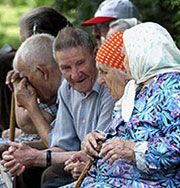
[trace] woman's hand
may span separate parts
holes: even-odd
[[[115,160],[122,159],[130,160],[135,161],[135,157],[134,150],[135,142],[127,140],[126,140],[119,138],[115,138],[117,139],[113,139],[103,144],[103,145],[99,154],[100,158],[101,157],[104,155],[105,155],[103,159],[102,158],[102,162],[109,160],[109,165],[111,165],[113,164]]]
[[[81,147],[82,151],[83,151],[89,155],[95,157],[93,156],[98,157],[98,151],[96,151],[96,148],[98,144],[96,143],[101,140],[102,141],[104,142],[106,139],[103,135],[97,132],[92,132],[88,134],[87,134],[84,140],[81,145]]]

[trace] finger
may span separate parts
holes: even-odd
[[[17,176],[18,176],[24,172],[25,171],[25,167],[24,164],[17,174]]]
[[[106,153],[106,154],[102,160],[103,164],[105,162],[112,157],[115,153],[115,151],[114,150],[110,150],[110,151]]]
[[[96,150],[91,144],[92,143],[87,143],[85,149],[84,147],[84,152],[91,156],[93,156],[97,157],[98,156],[98,152]]]
[[[65,162],[65,166],[68,166],[71,162],[72,164],[72,160],[70,159],[66,161]]]
[[[73,169],[73,165],[72,164],[68,164],[70,165],[65,166],[64,170],[67,171],[71,171]]]
[[[14,156],[12,155],[7,154],[9,155],[4,155],[3,158],[4,161],[10,161],[14,159]]]
[[[6,81],[5,82],[7,85],[11,83],[11,78],[14,71],[15,70],[12,70],[8,72],[6,76]]]
[[[12,168],[17,162],[14,158],[13,160],[6,162],[3,166],[8,169]]]
[[[2,153],[2,158],[6,155],[10,155],[9,151],[7,150]]]
[[[99,157],[101,157],[106,154],[114,148],[115,146],[111,144],[103,144],[103,145],[99,154]]]
[[[74,167],[73,172],[76,173],[81,173],[85,167],[85,164],[87,163],[82,162],[80,163],[79,163]]]
[[[109,161],[109,165],[111,166],[114,162],[115,161],[121,158],[120,157],[118,154],[113,154],[115,155],[112,155]]]
[[[9,171],[9,173],[10,173],[12,177],[16,176],[20,170],[21,170],[22,166],[20,163],[16,163]]]

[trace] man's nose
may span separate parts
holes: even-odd
[[[71,74],[71,78],[75,81],[79,81],[80,77],[81,77],[81,74],[79,70],[77,69],[73,69]]]

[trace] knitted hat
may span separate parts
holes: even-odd
[[[117,32],[113,34],[101,45],[101,46],[98,51],[96,57],[96,62],[104,64],[108,66],[113,67],[115,68],[124,70],[125,69],[123,64],[125,56],[126,55],[122,54],[123,40],[123,33],[121,32]]]
[[[99,23],[101,23],[116,19],[130,18],[134,18],[133,17],[140,21],[141,21],[142,18],[140,14],[132,2],[128,0],[104,0],[99,6],[93,18],[90,19],[81,24],[81,26],[87,26]]]

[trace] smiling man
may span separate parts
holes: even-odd
[[[94,46],[87,32],[79,29],[71,28],[66,28],[60,31],[54,43],[54,54],[59,66],[61,72],[65,79],[60,92],[61,103],[60,104],[58,114],[56,120],[57,121],[54,129],[52,131],[52,139],[51,146],[55,146],[57,145],[66,150],[79,150],[81,142],[84,138],[86,134],[95,130],[99,130],[101,131],[106,129],[111,120],[112,110],[114,102],[110,94],[107,89],[103,86],[98,84],[96,80],[97,76],[97,70],[95,64]]]

